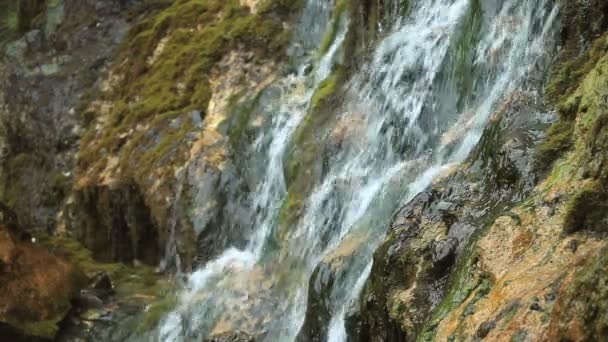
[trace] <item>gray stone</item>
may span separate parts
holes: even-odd
[[[190,116],[193,123],[199,129],[203,127],[203,123],[202,112],[198,110],[193,110],[195,111],[190,112]]]
[[[449,258],[449,257],[453,256],[458,246],[458,240],[454,238],[450,238],[443,240],[435,242],[432,258],[433,256],[433,262],[436,263],[442,262]]]

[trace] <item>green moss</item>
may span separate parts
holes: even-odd
[[[484,280],[470,271],[475,267],[476,253],[473,242],[458,262],[450,278],[444,298],[439,305],[433,311],[430,318],[425,324],[418,338],[418,341],[433,341],[436,329],[441,320],[445,317],[468,298],[474,290],[480,286]]]
[[[153,267],[144,265],[135,267],[126,265],[121,263],[102,263],[94,260],[91,251],[86,248],[78,241],[67,237],[50,237],[42,235],[37,237],[40,243],[46,246],[51,250],[64,256],[77,265],[86,275],[91,276],[96,274],[101,271],[106,272],[113,281],[116,287],[115,289],[118,295],[128,298],[135,296],[152,301],[158,299],[173,287],[172,282],[157,273]]]
[[[47,178],[47,184],[49,185],[49,189],[43,195],[43,204],[49,206],[57,205],[65,197],[71,186],[71,176],[66,175],[59,171],[48,173]]]
[[[573,145],[574,122],[564,119],[560,119],[549,128],[544,139],[538,147],[535,153],[533,166],[535,171],[541,174],[544,174],[552,168],[554,162],[566,153]]]
[[[556,105],[560,118],[550,127],[544,140],[539,146],[535,154],[534,169],[542,175],[552,169],[555,162],[569,151],[574,150],[572,156],[568,157],[570,163],[585,169],[589,168],[587,164],[595,164],[591,161],[598,153],[602,155],[602,148],[597,147],[604,142],[602,131],[605,125],[601,115],[606,112],[605,98],[608,94],[606,90],[608,66],[608,50],[607,35],[597,39],[589,50],[575,58],[568,60],[561,57],[555,68],[546,90],[546,96],[549,102]],[[595,155],[589,157],[589,152]],[[602,168],[600,164],[595,168]]]
[[[566,336],[573,326],[580,327],[581,334],[579,339],[583,341],[599,341],[604,339],[608,332],[608,248],[604,247],[599,251],[593,259],[589,260],[588,264],[575,273],[573,282],[568,285],[563,296],[558,299],[558,309],[554,309],[552,319],[561,336]]]
[[[472,54],[474,50],[474,46],[479,39],[482,21],[482,8],[480,0],[473,0],[465,17],[466,19],[463,24],[460,35],[456,41],[455,45],[451,50],[450,56],[448,64],[454,70],[451,70],[451,76],[457,80],[457,89],[465,96],[461,96],[461,102],[458,106],[464,106],[462,100],[466,99],[472,92],[474,84],[474,75],[476,74],[474,60]]]
[[[28,169],[37,167],[36,162],[36,158],[33,154],[27,153],[21,153],[8,160],[7,167],[7,175],[2,193],[2,201],[12,208],[18,207],[19,202],[24,200],[22,196],[27,192],[22,182],[16,180],[20,179],[19,175],[27,171]]]
[[[37,322],[29,323],[19,326],[20,329],[24,331],[27,335],[47,339],[53,339],[57,334],[59,330],[58,323],[64,318],[62,317],[57,319],[53,319]]]
[[[126,76],[107,97],[115,104],[110,114],[109,123],[100,134],[94,131],[94,124],[85,135],[79,157],[79,167],[83,169],[94,168],[96,163],[104,164],[105,153],[114,153],[120,150],[120,161],[127,170],[137,169],[140,175],[149,171],[169,154],[178,159],[185,149],[175,151],[174,147],[180,144],[190,130],[184,129],[164,135],[170,117],[174,118],[194,110],[205,112],[212,95],[209,82],[212,69],[228,52],[238,48],[253,51],[257,59],[263,60],[280,58],[289,39],[289,30],[285,29],[284,22],[297,11],[300,1],[265,0],[256,14],[252,14],[236,0],[179,0],[172,2],[145,2],[142,11],[146,11],[146,15],[132,27],[120,49],[114,73]],[[139,124],[149,124],[149,130],[157,130],[162,136],[159,142],[145,132],[131,132]],[[131,134],[126,141],[120,136]]]
[[[343,80],[343,69],[339,66],[330,76],[321,83],[315,92],[311,100],[311,111],[315,112],[321,109],[321,106],[326,105],[329,100],[335,95],[339,82]]]
[[[0,4],[0,34],[6,35],[8,36],[0,36],[0,41],[3,41],[5,39],[9,39],[12,34],[17,31],[18,27],[18,20],[17,1],[4,1],[4,3]]]
[[[146,310],[137,328],[138,333],[149,331],[156,327],[162,318],[176,306],[177,302],[177,298],[175,294],[171,293],[167,293],[165,297],[161,300],[150,305]]]
[[[514,333],[511,337],[510,341],[513,342],[523,342],[527,340],[528,334],[525,330],[518,330],[518,331]]]
[[[489,293],[492,287],[492,282],[488,279],[482,279],[477,289],[477,291],[474,297],[468,304],[466,308],[464,309],[463,314],[465,316],[469,316],[475,313],[475,306],[479,300],[486,297]]]
[[[46,0],[19,0],[18,3],[17,29],[21,32],[26,32],[30,30],[34,27],[34,22],[39,22],[44,11],[46,7]]]
[[[280,228],[279,232],[279,236],[277,238],[278,241],[284,241],[285,233],[291,230],[290,228],[294,226],[299,218],[301,214],[301,210],[303,206],[304,202],[304,196],[296,192],[290,192],[287,197],[283,203],[279,212],[279,216],[278,220]]]
[[[521,305],[517,304],[513,304],[508,307],[506,312],[504,312],[502,322],[500,326],[500,330],[504,330],[515,316],[519,310]]]
[[[575,49],[566,49],[560,53],[560,55],[552,70],[549,82],[546,88],[546,97],[549,102],[555,104],[559,104],[560,100],[566,98],[576,90],[584,78],[595,66],[598,61],[608,50],[608,36],[605,35],[594,41],[591,48],[581,54]]]
[[[566,213],[564,219],[564,227],[566,233],[572,233],[583,230],[602,232],[608,232],[608,228],[605,223],[605,221],[608,211],[608,194],[603,184],[598,181],[593,181],[585,184],[574,196],[568,203],[566,207]]]
[[[337,67],[336,71],[320,84],[312,97],[309,112],[297,129],[291,143],[292,148],[302,148],[318,146],[319,142],[315,137],[315,133],[319,132],[323,125],[330,117],[337,104],[336,94],[338,89],[344,80],[344,72],[342,67]],[[292,163],[288,166],[287,175],[287,179],[292,179],[300,166],[298,158],[290,158]]]
[[[286,164],[285,174],[288,186],[288,194],[279,213],[279,239],[283,232],[296,222],[300,215],[301,207],[306,196],[314,183],[318,163],[323,161],[320,157],[323,148],[320,136],[324,128],[339,104],[337,96],[340,89],[346,78],[346,69],[342,66],[337,66],[330,76],[319,85],[312,97],[309,112],[294,133],[290,146]]]
[[[242,99],[242,94],[237,94],[230,99],[228,107],[230,108],[229,112],[228,133],[231,146],[234,151],[240,151],[244,141],[249,143],[247,133],[248,124],[250,123],[251,117],[259,104],[260,99],[263,94],[264,90],[261,90],[253,99],[243,99],[237,103],[237,99]]]
[[[321,56],[325,55],[334,42],[338,33],[340,27],[341,21],[345,19],[343,16],[348,8],[348,4],[356,3],[346,0],[337,0],[333,11],[329,26],[323,38],[320,46],[317,53]]]
[[[302,5],[302,0],[267,0],[263,1],[259,4],[257,9],[258,13],[266,15],[267,14],[277,14],[282,16],[286,16],[298,12]]]

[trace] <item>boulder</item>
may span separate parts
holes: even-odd
[[[0,280],[0,336],[13,336],[14,340],[34,340],[38,338],[52,339],[58,331],[57,323],[64,319],[71,307],[71,300],[77,295],[79,290],[85,283],[86,279],[83,273],[71,263],[49,252],[42,247],[33,243],[29,240],[20,239],[15,231],[18,227],[9,228],[6,224],[0,222]]]

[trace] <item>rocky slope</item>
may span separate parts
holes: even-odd
[[[268,124],[258,111],[280,91],[271,82],[301,66],[284,62],[306,50],[306,41],[287,49],[302,1],[210,0],[150,1],[100,0],[0,1],[0,200],[16,212],[20,222],[0,223],[0,337],[72,340],[124,340],[146,335],[175,304],[174,284],[157,271],[188,271],[220,254],[227,246],[241,246],[253,228],[249,216],[231,217],[236,193],[252,193],[256,167],[246,153],[253,130]],[[608,271],[606,147],[608,74],[608,6],[601,0],[562,0],[560,42],[543,95],[515,90],[494,114],[478,146],[465,163],[456,167],[396,213],[386,238],[374,255],[374,266],[359,300],[346,319],[350,341],[487,341],[600,340],[608,335]],[[309,115],[298,128],[290,145],[284,172],[288,195],[281,209],[273,242],[280,245],[304,211],[304,199],[322,178],[334,150],[355,146],[362,123],[334,115],[343,103],[349,77],[361,65],[381,32],[389,9],[388,1],[338,1],[320,50],[329,49],[345,12],[351,19],[339,63],[314,94]],[[350,239],[324,258],[311,277],[307,314],[298,341],[320,341],[326,336],[331,313],[326,304],[329,289],[344,276],[341,271],[353,263],[364,241]],[[252,341],[241,324],[209,340],[214,341]],[[32,235],[43,243],[31,244]]]
[[[468,341],[475,340],[546,341],[598,341],[606,337],[608,322],[604,313],[607,300],[604,273],[607,250],[605,204],[604,107],[603,94],[606,88],[606,35],[608,9],[603,2],[565,1],[562,13],[561,48],[554,63],[544,98],[535,98],[523,93],[513,93],[494,116],[477,149],[465,164],[418,196],[398,212],[386,240],[375,254],[372,273],[359,303],[359,310],[349,320],[351,339],[361,341]]]
[[[16,2],[0,1],[1,58],[0,63],[0,144],[2,155],[0,199],[14,210],[29,233],[39,237],[48,247],[68,257],[93,278],[100,270],[106,273],[123,289],[94,308],[94,319],[78,314],[66,324],[66,333],[59,338],[123,339],[133,333],[128,327],[111,336],[108,326],[91,323],[105,321],[150,328],[170,306],[175,297],[158,298],[166,287],[152,269],[140,263],[172,270],[191,269],[194,262],[204,262],[225,248],[221,241],[242,239],[242,230],[214,231],[225,204],[221,193],[204,202],[193,200],[211,188],[229,182],[238,171],[229,155],[237,135],[246,128],[238,119],[235,96],[253,97],[282,71],[275,63],[284,56],[291,24],[300,6],[299,1],[95,1],[51,1],[25,0]],[[120,317],[142,312],[145,307],[146,314],[134,323],[122,322]],[[195,223],[193,212],[219,218]],[[136,264],[135,269],[113,263]]]

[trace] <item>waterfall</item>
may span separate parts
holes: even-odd
[[[340,146],[330,155],[322,177],[304,200],[300,217],[283,235],[278,246],[269,247],[277,229],[279,212],[289,193],[283,168],[292,139],[309,112],[315,91],[332,73],[348,34],[349,19],[343,14],[332,44],[322,56],[317,56],[312,50],[319,46],[331,17],[332,1],[308,0],[295,35],[292,51],[302,50],[306,53],[294,53],[299,69],[276,82],[274,98],[260,106],[269,123],[259,130],[248,153],[260,167],[261,176],[249,198],[252,232],[244,248],[229,248],[219,256],[191,274],[179,298],[179,305],[162,322],[156,334],[161,341],[191,341],[225,329],[242,330],[255,333],[266,341],[294,341],[305,322],[309,280],[319,266],[338,253],[349,261],[339,264],[341,276],[331,287],[327,309],[331,315],[325,340],[345,341],[344,316],[358,295],[368,276],[373,252],[383,238],[395,210],[430,185],[435,178],[464,160],[475,146],[492,114],[515,92],[534,93],[539,85],[538,80],[552,36],[558,9],[552,0],[411,0],[406,12],[392,9],[403,1],[390,2],[390,25],[384,30],[367,63],[351,76],[346,86],[345,99],[332,121],[333,128],[322,139],[330,140],[339,134]],[[312,72],[307,72],[306,63],[314,64]]]

